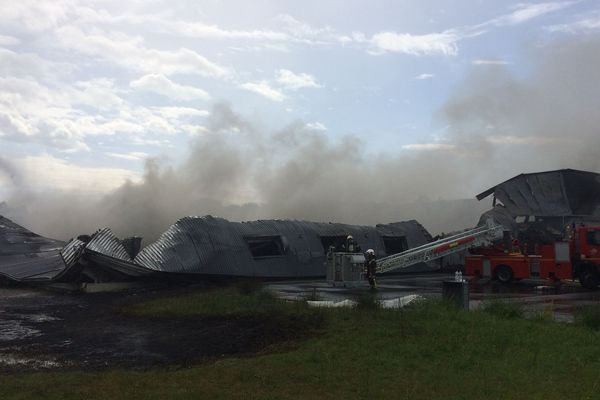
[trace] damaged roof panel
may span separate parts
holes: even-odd
[[[0,275],[12,280],[21,281],[32,281],[52,279],[60,274],[66,267],[59,251],[64,247],[64,242],[40,236],[18,225],[6,218],[0,216]]]
[[[567,216],[600,215],[600,175],[592,172],[565,169],[538,173],[521,174],[489,189],[479,194],[476,199],[481,200],[493,193],[497,199],[504,205],[512,216]]]

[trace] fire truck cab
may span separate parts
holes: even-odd
[[[571,241],[573,250],[573,278],[578,278],[583,287],[593,289],[597,288],[600,283],[600,226],[581,226],[576,229],[576,234]]]
[[[600,284],[600,226],[588,226],[582,225],[577,227],[569,226],[566,230],[564,239],[550,244],[527,244],[520,246],[514,242],[507,246],[502,244],[489,248],[478,248],[471,250],[471,254],[465,257],[465,274],[480,277],[492,278],[504,283],[515,280],[532,278],[558,280],[578,278],[583,287],[594,289]],[[528,249],[533,249],[532,253],[528,255]]]

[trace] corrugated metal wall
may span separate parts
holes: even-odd
[[[308,277],[324,275],[325,249],[321,237],[333,237],[344,238],[351,234],[363,250],[373,248],[379,257],[386,256],[383,236],[403,236],[410,248],[429,242],[431,236],[416,220],[382,225],[374,227],[333,223],[320,223],[291,220],[263,220],[248,222],[231,222],[221,218],[207,217],[183,217],[173,225],[155,242],[147,246],[132,260],[121,241],[107,228],[97,231],[86,244],[76,238],[63,247],[63,243],[40,237],[6,219],[0,238],[0,273],[15,281],[34,280],[76,279],[81,269],[76,267],[81,256],[91,265],[108,272],[113,271],[123,275],[138,277],[158,272],[185,274],[258,277]],[[276,237],[282,244],[281,253],[274,256],[253,257],[247,238]]]
[[[322,236],[346,237],[351,234],[364,251],[369,248],[374,249],[379,257],[386,256],[382,236],[401,236],[406,238],[409,247],[414,247],[428,242],[432,237],[417,221],[409,221],[373,227],[332,223],[320,223],[291,220],[263,220],[248,222],[231,222],[221,218],[208,217],[185,217],[169,228],[157,241],[142,249],[135,259],[135,263],[159,271],[179,273],[195,273],[211,275],[251,276],[266,277],[299,277],[324,275],[324,262],[325,252],[321,240]],[[245,238],[275,236],[281,237],[285,249],[284,255],[254,259]]]

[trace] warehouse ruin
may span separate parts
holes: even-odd
[[[49,282],[94,282],[123,281],[162,277],[190,278],[219,277],[293,278],[321,277],[325,275],[324,261],[329,247],[339,247],[350,234],[363,250],[374,249],[378,258],[396,254],[432,241],[432,235],[416,220],[368,226],[289,220],[262,220],[247,222],[234,222],[211,216],[182,218],[166,230],[156,241],[141,248],[141,237],[119,239],[107,228],[101,229],[92,235],[83,235],[66,243],[38,235],[0,215],[0,277],[11,281],[32,283]],[[533,238],[537,241],[552,240],[561,235],[566,225],[576,223],[600,223],[600,173],[565,169],[538,173],[520,174],[475,196],[481,201],[493,194],[493,208],[481,216],[481,225],[490,217],[525,242]],[[443,260],[443,264],[460,264],[464,254],[456,254]],[[420,268],[435,268],[435,265],[421,265]]]

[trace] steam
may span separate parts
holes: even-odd
[[[350,134],[335,140],[317,126],[296,120],[280,130],[267,131],[259,124],[239,114],[227,103],[215,104],[209,118],[208,132],[193,142],[188,158],[178,165],[168,166],[151,159],[147,161],[142,183],[129,183],[102,197],[88,198],[72,193],[45,193],[41,195],[19,189],[17,174],[12,174],[15,189],[0,212],[33,230],[53,237],[66,238],[108,225],[120,236],[138,234],[152,240],[182,216],[212,214],[234,220],[249,220],[265,218],[287,218],[367,224],[383,223],[416,218],[434,233],[473,226],[489,204],[448,200],[469,198],[495,184],[520,173],[563,168],[573,168],[600,171],[600,158],[597,153],[600,142],[600,40],[560,42],[534,52],[536,62],[531,73],[524,77],[515,77],[505,65],[476,66],[461,87],[440,110],[438,120],[449,127],[446,136],[433,142],[431,138],[418,138],[414,140],[442,146],[423,146],[423,151],[403,150],[392,156],[365,151],[365,143]],[[0,170],[9,168],[0,162]]]

